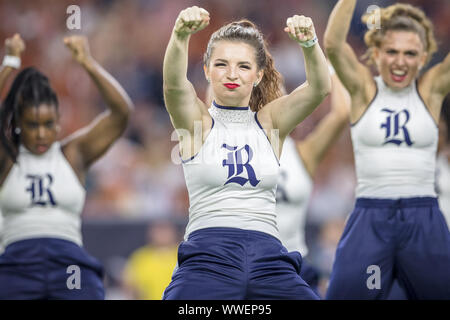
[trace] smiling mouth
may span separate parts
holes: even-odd
[[[226,83],[223,85],[229,89],[235,89],[239,87],[240,87],[240,85],[233,83]]]
[[[406,79],[407,73],[406,71],[394,70],[392,71],[391,72],[391,78],[396,82],[402,82]]]

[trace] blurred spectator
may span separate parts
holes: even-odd
[[[165,220],[151,222],[148,229],[148,243],[132,253],[125,267],[123,275],[123,289],[130,299],[149,300],[161,300],[165,288],[169,285],[173,271],[177,263],[177,252],[179,240],[176,227],[172,222]]]

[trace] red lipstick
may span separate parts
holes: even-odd
[[[223,85],[229,89],[235,89],[241,86],[235,83],[226,83]]]

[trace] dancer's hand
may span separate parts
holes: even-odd
[[[184,37],[195,33],[205,28],[209,23],[210,19],[209,12],[202,8],[196,7],[198,6],[194,6],[188,8],[181,11],[176,21],[174,31],[178,35]]]
[[[82,65],[86,64],[92,57],[91,57],[87,38],[84,36],[77,35],[75,36],[64,37],[64,44],[70,49],[75,60]]]
[[[15,36],[10,37],[5,40],[6,55],[14,56],[18,57],[22,54],[25,49],[25,44],[24,42],[18,33],[17,33],[13,35]]]
[[[285,32],[288,33],[289,37],[294,40],[301,44],[307,43],[308,41],[316,39],[316,35],[314,25],[311,18],[303,16],[304,15],[298,16],[300,15],[295,15],[287,19],[286,24],[287,25],[284,29]]]

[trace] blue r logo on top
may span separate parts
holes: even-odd
[[[385,141],[383,145],[390,143],[401,145],[404,141],[410,147],[414,142],[411,141],[410,135],[408,130],[406,126],[410,118],[410,114],[407,110],[403,110],[398,112],[385,108],[381,111],[388,113],[388,115],[385,122],[379,127],[386,130]],[[400,124],[401,120],[403,122]]]
[[[222,166],[228,167],[228,179],[224,185],[231,183],[237,183],[242,186],[248,182],[254,187],[261,181],[256,178],[255,172],[253,168],[250,163],[253,157],[253,153],[251,148],[247,145],[239,149],[237,146],[229,146],[224,143],[221,147],[228,150],[227,158],[222,161]],[[242,161],[245,157],[247,162]],[[244,174],[244,168],[246,172]]]
[[[31,206],[49,206],[47,205],[55,206],[57,205],[52,192],[50,188],[54,180],[51,174],[39,175],[33,175],[29,174],[25,177],[30,180],[30,184],[26,191],[30,193],[31,199]]]

